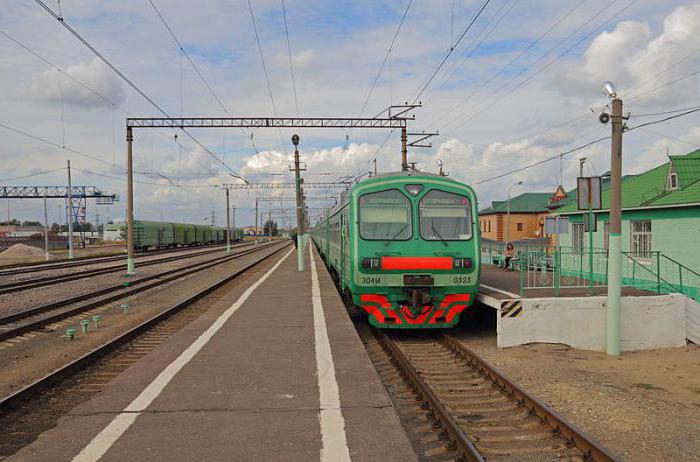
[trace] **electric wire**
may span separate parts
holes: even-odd
[[[416,95],[413,100],[414,105],[430,84],[441,69],[447,60],[476,22],[490,2],[492,0],[486,0],[481,6],[477,12],[462,32],[456,41],[451,45],[449,50],[441,60],[436,68]]]
[[[265,61],[260,39],[254,14],[250,0],[247,1],[247,2],[254,31],[262,67],[264,73],[268,91],[274,115],[278,118],[278,113],[274,98],[272,89],[267,68]],[[283,152],[285,149],[285,143],[280,129],[278,129]]]
[[[613,20],[640,0],[632,0],[601,24],[585,35],[534,72],[525,78],[492,101],[489,107],[493,107],[495,104],[511,94],[548,68],[572,50],[588,39]],[[459,128],[476,117],[483,113],[483,105],[489,97],[494,95],[493,91],[488,97],[476,105],[473,109],[473,113],[464,120],[459,123],[454,129]],[[609,8],[608,4],[600,11],[576,30],[579,30],[592,21]],[[515,76],[516,78],[523,74],[522,72]],[[497,91],[505,87],[503,85]],[[550,52],[554,50],[553,47]]]
[[[439,118],[434,121],[435,124],[453,112],[465,103],[477,93],[482,88],[487,85],[506,70],[538,44],[581,6],[586,0],[581,0],[564,14],[564,15],[560,17],[546,30],[542,34],[532,41],[512,59],[475,88],[454,106],[442,114]]]
[[[289,62],[290,71],[292,83],[295,104],[296,114],[299,118],[299,106],[294,69],[289,34],[287,18],[285,2],[284,0],[281,0],[283,15],[285,30],[286,39]]]
[[[611,136],[605,136],[588,142],[576,147],[546,158],[509,171],[486,179],[475,182],[475,184],[481,184],[505,177],[531,168],[563,157],[570,154],[581,150],[603,141],[611,139]],[[646,127],[689,115],[694,113],[700,111],[700,106],[687,111],[660,119],[644,123],[625,129],[625,133]]]
[[[162,114],[168,118],[173,118],[165,111],[142,90],[114,65],[100,52],[89,42],[85,39],[61,17],[55,13],[52,9],[41,0],[34,0],[40,6],[64,27],[77,39],[114,72],[128,84],[133,89]],[[182,132],[216,161],[229,171],[229,173],[235,177],[240,178],[240,176],[215,154],[211,151],[189,132],[181,127]]]

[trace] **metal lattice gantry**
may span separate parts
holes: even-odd
[[[133,216],[133,153],[134,129],[141,128],[220,128],[297,128],[354,129],[400,129],[402,145],[402,169],[406,170],[408,166],[406,159],[407,121],[415,119],[415,115],[407,114],[422,104],[405,104],[391,106],[386,110],[372,118],[352,117],[348,118],[338,117],[227,117],[223,118],[203,117],[186,117],[174,118],[166,117],[144,118],[126,118],[127,164],[127,275],[135,274]],[[302,185],[299,176],[299,167],[297,146],[299,139],[295,134],[292,138],[295,147],[296,183],[267,183],[232,185],[221,185],[227,192],[232,189],[268,189],[295,188],[299,195]],[[337,183],[306,183],[302,186],[309,188],[349,188],[349,184]],[[386,112],[387,117],[379,117]],[[246,183],[246,179],[240,178]]]
[[[408,118],[401,117],[379,118],[337,118],[333,117],[323,118],[274,117],[243,117],[239,118],[126,118],[127,127],[138,128],[335,128],[339,129],[362,128],[374,128],[405,129]]]
[[[265,189],[291,189],[295,188],[295,183],[248,183],[246,184],[223,184],[219,186],[223,189],[240,190]],[[317,182],[302,182],[304,188],[330,189],[335,188],[347,189],[352,185],[349,183]],[[290,198],[290,200],[294,200],[294,198]]]
[[[262,202],[289,202],[296,201],[296,197],[259,197],[258,200]],[[331,195],[327,196],[304,196],[305,201],[332,201],[338,198],[336,195]]]
[[[0,186],[0,198],[9,199],[53,198],[64,198],[68,197],[68,186]],[[98,186],[71,186],[71,196],[74,198],[90,198],[103,199],[111,202],[118,201],[118,195],[104,193]],[[97,203],[104,203],[102,200]]]

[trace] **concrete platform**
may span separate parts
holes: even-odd
[[[268,272],[256,276],[115,379],[102,394],[76,408],[53,429],[43,433],[39,439],[13,456],[9,460],[103,460],[107,461],[202,460],[389,460],[404,461],[417,459],[410,444],[326,270],[316,253],[317,282],[315,286],[308,258],[306,272],[297,272],[296,251],[290,251]]]
[[[575,348],[598,351],[605,351],[607,304],[607,287],[595,287],[594,295],[589,295],[587,288],[562,288],[559,296],[555,296],[554,289],[528,289],[520,296],[520,275],[518,271],[506,271],[493,265],[482,265],[481,284],[477,301],[497,311],[497,343],[500,348],[538,342],[565,344]],[[662,295],[629,287],[623,287],[621,305],[621,350],[626,351],[685,346],[686,337],[686,297],[678,294]]]

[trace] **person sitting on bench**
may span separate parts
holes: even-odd
[[[506,248],[505,259],[505,265],[504,270],[507,271],[509,270],[510,262],[514,257],[514,247],[512,243],[508,243]]]

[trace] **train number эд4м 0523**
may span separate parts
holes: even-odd
[[[471,277],[467,276],[455,276],[453,280],[454,284],[462,284],[466,285],[471,284]]]
[[[361,278],[361,283],[364,284],[381,284],[381,277],[377,276],[364,276],[362,277]]]

